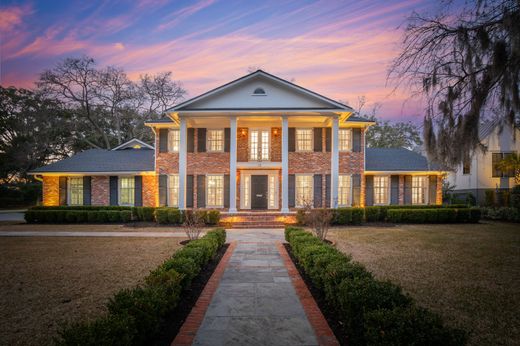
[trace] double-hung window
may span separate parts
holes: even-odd
[[[224,150],[224,130],[222,129],[208,129],[207,132],[207,151],[210,152],[223,152]]]
[[[352,149],[352,130],[350,129],[339,129],[338,135],[339,145],[339,151],[351,151]]]
[[[492,177],[510,177],[514,176],[514,171],[504,171],[500,170],[497,166],[502,160],[512,154],[513,153],[492,153]]]
[[[467,175],[471,173],[471,160],[469,159],[464,159],[462,165],[462,173],[465,175]]]
[[[269,161],[269,130],[250,130],[250,161]]]
[[[179,182],[179,178],[178,175],[169,175],[168,178],[168,206],[173,207],[178,207]]]
[[[427,202],[428,177],[426,176],[413,176],[412,179],[412,204],[426,204]]]
[[[379,205],[381,205],[388,204],[389,198],[389,177],[387,176],[374,176],[373,185],[374,183],[374,204]]]
[[[179,152],[180,142],[180,131],[177,129],[173,129],[168,131],[168,151],[171,152]]]
[[[83,178],[81,177],[69,177],[68,180],[68,194],[69,198],[68,203],[70,205],[82,205],[83,203]]]
[[[124,206],[134,206],[135,188],[135,177],[119,177],[119,205]]]
[[[207,187],[206,188],[206,206],[208,207],[219,208],[223,207],[224,201],[224,175],[207,175],[206,182]]]
[[[313,175],[296,175],[295,182],[295,197],[296,207],[304,207],[308,205],[312,205],[313,201]]]
[[[301,129],[296,129],[295,133],[296,139],[296,151],[303,152],[309,151],[313,151],[313,129],[311,128],[299,128]]]
[[[349,175],[339,175],[338,184],[338,206],[343,207],[352,205],[351,204],[351,176]]]

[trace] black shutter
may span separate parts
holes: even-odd
[[[194,179],[193,175],[187,175],[186,178],[186,207],[189,208],[193,208],[194,203],[192,202],[194,201],[193,196],[194,191],[193,188]]]
[[[352,130],[353,140],[353,147],[352,151],[355,152],[360,152],[361,150],[361,129],[357,128],[353,128]]]
[[[326,182],[325,200],[325,207],[330,207],[331,197],[331,175],[329,174],[327,174],[325,178],[326,178],[325,184]]]
[[[315,208],[321,208],[322,206],[322,175],[320,174],[315,174],[314,177],[314,189],[313,193],[314,205]]]
[[[373,199],[374,193],[374,177],[370,175],[367,175],[366,177],[365,175],[366,193],[366,197],[365,195],[366,201],[366,205],[368,206],[372,206],[374,202],[374,197]]]
[[[404,176],[404,204],[412,204],[412,177],[413,176],[408,175]]]
[[[118,176],[110,176],[109,184],[110,188],[109,187],[110,193],[110,205],[113,206],[117,206],[118,204]]]
[[[197,208],[205,208],[206,204],[205,202],[206,182],[206,177],[203,175],[198,175],[197,178]]]
[[[159,175],[159,206],[166,206],[167,204],[167,182],[168,178],[167,175]]]
[[[291,152],[295,152],[296,146],[296,133],[295,128],[290,128],[288,129],[289,134],[288,143],[288,151]]]
[[[85,206],[91,205],[91,177],[89,176],[84,176],[83,179],[83,205],[87,205]]]
[[[197,148],[198,152],[206,152],[206,128],[198,128],[197,133]]]
[[[313,129],[314,137],[314,152],[321,152],[322,150],[322,128],[315,128]]]
[[[288,186],[288,203],[289,207],[295,207],[295,175],[293,174],[291,174],[287,177],[289,177]]]
[[[229,208],[230,202],[230,175],[224,175],[224,206],[225,208]]]
[[[138,207],[143,206],[142,191],[142,176],[135,176],[134,179],[134,206]]]
[[[391,182],[390,180],[391,187],[390,204],[393,205],[398,205],[399,203],[399,175],[392,175],[391,178]]]
[[[159,152],[163,153],[168,151],[168,129],[159,129]]]
[[[224,131],[224,150],[225,152],[229,152],[230,150],[230,128],[225,128]]]
[[[353,194],[352,197],[352,205],[355,206],[360,206],[361,198],[361,178],[360,174],[353,174],[352,177]]]
[[[61,206],[67,205],[67,177],[59,177],[59,205],[63,205]]]
[[[429,204],[436,204],[437,184],[437,176],[435,175],[430,175],[429,178]]]
[[[188,128],[187,131],[187,152],[189,152],[193,153],[194,151],[194,141],[195,129],[193,128]]]
[[[327,128],[325,128],[325,134],[326,148],[326,152],[331,152],[331,130],[333,130],[329,127]]]

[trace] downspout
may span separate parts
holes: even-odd
[[[33,175],[34,179],[43,183],[43,176]]]

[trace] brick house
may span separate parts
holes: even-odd
[[[317,207],[333,207],[396,204],[441,204],[441,172],[430,165],[425,157],[405,149],[389,149],[365,148],[365,132],[374,122],[353,115],[353,110],[347,106],[265,72],[259,70],[177,105],[166,112],[165,118],[147,123],[155,135],[155,146],[134,139],[112,150],[88,150],[66,159],[35,170],[31,173],[43,180],[43,205],[107,205],[168,206],[185,208],[212,208],[231,214],[255,210],[263,210],[283,214],[307,204]]]

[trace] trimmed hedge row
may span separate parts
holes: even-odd
[[[184,216],[183,212],[176,208],[171,208],[165,207],[163,208],[157,208],[154,213],[156,221],[161,224],[182,224],[184,220]],[[206,225],[217,225],[220,219],[220,212],[217,210],[196,210],[195,213],[197,213]]]
[[[81,210],[28,210],[24,216],[27,223],[107,223],[112,222],[117,223],[122,222],[126,223],[132,221],[132,212],[129,210]]]
[[[500,207],[496,208],[492,207],[481,207],[482,213],[482,218],[487,219],[501,221],[520,222],[520,209],[511,207]]]
[[[388,281],[379,281],[360,264],[352,261],[351,257],[322,242],[311,234],[295,227],[286,227],[285,236],[291,247],[293,255],[313,283],[322,293],[328,305],[335,310],[342,324],[350,345],[464,345],[467,338],[465,332],[444,326],[439,316],[415,305],[411,297],[403,293],[400,287]]]
[[[92,210],[90,211],[99,210],[131,210],[136,207],[124,206],[35,206],[30,208],[30,210]]]
[[[451,208],[439,208],[435,209],[391,209],[387,211],[387,221],[395,223],[476,223],[480,220],[481,212],[479,208],[465,208],[461,209]]]
[[[146,277],[143,284],[133,288],[121,290],[110,299],[107,305],[108,314],[92,321],[76,322],[66,327],[59,332],[59,337],[56,341],[56,345],[141,345],[152,344],[154,340],[164,325],[164,319],[174,309],[181,298],[182,292],[190,286],[191,282],[200,272],[206,263],[210,261],[224,244],[226,239],[226,235],[224,229],[217,229],[207,233],[203,238],[190,242]]]
[[[460,209],[464,209],[469,207],[463,204],[459,205],[452,204],[454,205],[397,205],[375,206],[369,206],[365,207],[365,218],[366,222],[383,222],[388,221],[388,210],[396,210],[405,209],[409,210],[436,209],[455,208]]]

